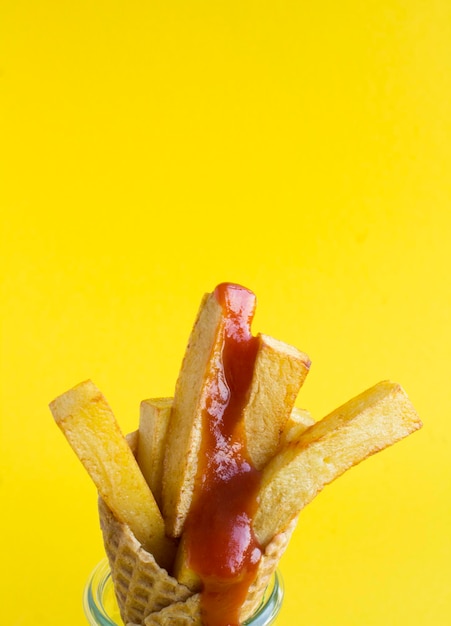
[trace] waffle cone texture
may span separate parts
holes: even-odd
[[[99,499],[99,515],[104,544],[109,563],[117,601],[123,622],[128,626],[202,626],[200,594],[194,593],[157,564],[153,556],[142,547],[128,526],[118,521],[102,499]],[[249,590],[247,598],[241,609],[240,619],[243,623],[257,610],[262,600],[266,589],[282,555],[286,548],[296,524],[294,519],[285,531],[275,536],[265,549],[259,564],[256,577]]]

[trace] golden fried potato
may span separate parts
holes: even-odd
[[[167,434],[166,450],[163,473],[162,490],[163,513],[168,535],[176,537],[180,536],[192,499],[202,436],[202,420],[206,380],[210,374],[212,355],[216,359],[223,345],[223,330],[225,321],[221,306],[213,293],[204,296],[190,336],[176,385],[173,408]]]
[[[281,435],[289,418],[299,391],[309,371],[310,363],[308,356],[290,345],[263,334],[259,334],[257,355],[250,387],[248,401],[244,409],[242,418],[244,423],[247,451],[254,467],[259,470],[263,468],[279,447]]]
[[[127,524],[143,547],[152,553],[159,564],[166,569],[171,569],[175,554],[175,545],[165,534],[164,521],[152,494],[125,438],[111,410],[104,397],[94,384],[88,380],[80,384],[53,400],[50,405],[50,409],[57,424],[96,485],[99,494],[119,520]]]
[[[161,494],[164,458],[167,433],[173,402],[173,398],[158,398],[143,400],[140,405],[140,415],[137,448],[137,460],[141,470],[151,490],[156,501],[160,508],[162,504]]]
[[[174,565],[173,574],[179,583],[184,585],[194,592],[202,591],[202,582],[198,575],[190,568],[184,535],[182,534],[178,547]]]
[[[421,427],[421,421],[402,387],[395,383],[384,381],[355,397],[309,428],[295,441],[287,445],[268,464],[263,472],[258,508],[253,521],[254,532],[261,545],[266,545],[274,535],[283,530],[296,515],[315,497],[322,488],[362,460],[396,442]]]
[[[310,427],[315,423],[315,421],[308,410],[295,407],[293,407],[292,411],[286,423],[281,436],[281,447],[289,443],[294,441]]]

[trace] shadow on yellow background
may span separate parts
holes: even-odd
[[[84,625],[80,596],[88,573],[103,555],[93,485],[52,421],[47,402],[82,380],[92,378],[108,398],[124,431],[135,429],[141,399],[171,394],[200,296],[223,280],[240,282],[258,293],[258,310],[254,328],[298,346],[309,354],[314,364],[297,402],[318,418],[379,380],[390,378],[403,384],[424,421],[423,430],[358,467],[329,487],[305,511],[281,567],[286,586],[286,600],[278,625],[445,626],[451,622],[450,456],[449,409],[451,194],[450,174],[451,6],[448,1],[292,2],[62,2],[17,0],[0,5],[0,106],[1,320],[1,430],[2,624]]]

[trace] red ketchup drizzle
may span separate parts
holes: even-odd
[[[261,551],[252,530],[252,520],[255,510],[260,474],[252,465],[248,457],[241,415],[246,402],[255,362],[257,341],[252,335],[250,328],[255,309],[255,295],[248,290],[235,284],[223,283],[216,288],[215,295],[222,307],[226,319],[222,353],[215,354],[215,363],[209,382],[209,391],[203,417],[203,438],[196,499],[189,513],[185,534],[189,566],[197,573],[203,584],[201,599],[202,621],[207,626],[238,626],[240,608],[255,577]]]

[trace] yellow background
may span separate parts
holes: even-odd
[[[311,355],[313,366],[298,401],[318,418],[380,379],[401,381],[424,421],[423,430],[359,466],[327,488],[305,511],[281,566],[287,595],[278,625],[443,626],[451,624],[450,385],[451,322],[450,265],[451,231],[451,4],[446,0],[353,0],[312,2],[80,0],[1,0],[0,9],[1,409],[1,624],[83,625],[81,593],[87,575],[103,554],[93,485],[53,422],[47,406],[52,398],[88,377],[105,393],[124,431],[135,429],[140,399],[171,394],[200,296],[223,280],[240,282],[257,292],[259,305],[254,328],[294,344]]]

